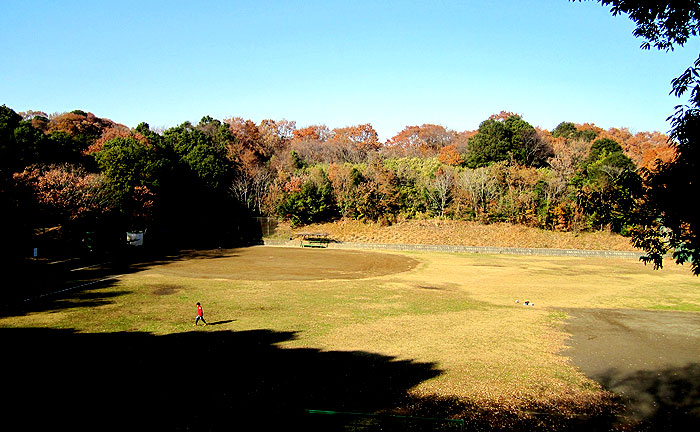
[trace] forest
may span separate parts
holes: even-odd
[[[592,124],[575,124],[564,120],[551,131],[535,127],[518,114],[502,111],[484,120],[475,131],[455,131],[433,123],[407,127],[383,143],[370,123],[333,129],[321,124],[299,127],[291,120],[263,120],[258,123],[238,117],[220,120],[205,116],[196,125],[189,122],[163,130],[152,129],[146,122],[132,128],[81,110],[50,114],[38,111],[16,112],[3,104],[0,109],[0,204],[8,221],[5,244],[14,255],[29,256],[36,246],[47,254],[79,254],[113,250],[123,245],[126,231],[146,232],[148,244],[163,247],[213,247],[246,243],[260,237],[252,216],[269,216],[289,221],[294,226],[347,218],[386,225],[405,219],[436,218],[521,224],[548,230],[572,231],[607,230],[629,236],[635,229],[635,210],[645,191],[645,181],[658,165],[671,162],[676,148],[661,132],[632,132],[625,128],[603,129]]]

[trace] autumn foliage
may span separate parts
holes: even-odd
[[[507,222],[557,231],[610,230],[624,233],[633,222],[624,206],[634,202],[640,181],[637,170],[649,170],[674,158],[674,148],[661,132],[631,132],[623,127],[604,130],[594,125],[563,122],[551,131],[534,127],[519,115],[504,110],[485,119],[476,131],[455,131],[436,124],[408,126],[383,143],[370,123],[333,128],[320,124],[298,127],[294,121],[266,119],[258,123],[237,116],[219,120],[206,116],[197,125],[187,122],[163,131],[152,131],[146,122],[133,129],[82,111],[49,115],[36,111],[18,114],[4,107],[4,133],[6,161],[4,188],[31,198],[33,215],[26,222],[34,227],[82,222],[98,230],[102,220],[130,229],[170,232],[188,225],[241,240],[243,222],[232,224],[231,214],[242,221],[258,215],[287,219],[297,226],[342,218],[391,224],[399,220],[433,218],[477,221],[483,223]]]
[[[114,204],[104,178],[101,174],[93,173],[87,173],[83,168],[65,164],[60,165],[38,165],[27,167],[23,172],[14,174],[15,181],[30,189],[36,198],[40,210],[56,222],[64,220],[76,220],[82,218],[95,216],[109,211]]]

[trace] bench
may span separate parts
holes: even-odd
[[[330,241],[328,238],[328,234],[320,233],[301,233],[297,235],[301,237],[300,247],[318,248],[326,248]]]

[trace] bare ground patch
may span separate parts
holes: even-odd
[[[182,287],[178,285],[166,284],[159,284],[153,286],[153,294],[158,296],[171,295],[176,293],[182,289]]]
[[[346,250],[256,246],[254,247],[225,250],[195,259],[176,261],[158,267],[152,271],[165,274],[199,278],[243,280],[313,280],[336,279],[356,279],[388,275],[413,269],[419,262],[412,258],[396,254]]]

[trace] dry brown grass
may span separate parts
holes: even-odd
[[[225,322],[220,326],[204,328],[200,331],[240,331],[265,329],[277,332],[294,332],[298,337],[280,344],[284,349],[307,348],[321,351],[378,353],[396,359],[435,364],[442,373],[411,388],[409,394],[419,400],[438,398],[459,401],[493,415],[496,423],[509,416],[526,417],[531,406],[574,415],[595,411],[608,396],[599,386],[579,372],[565,355],[567,335],[560,324],[565,315],[558,308],[614,307],[641,308],[692,306],[700,311],[700,296],[695,278],[684,268],[672,267],[656,272],[633,259],[520,256],[421,252],[403,253],[361,252],[369,264],[378,265],[398,257],[415,260],[418,264],[391,274],[376,273],[371,278],[349,272],[345,277],[326,279],[321,272],[313,279],[301,272],[310,255],[341,263],[357,251],[259,247],[223,252],[222,258],[189,260],[158,266],[121,277],[117,284],[99,293],[120,293],[104,304],[80,306],[89,299],[68,299],[75,305],[0,320],[0,327],[37,327],[70,328],[87,333],[144,331],[155,334],[170,334],[190,331],[194,302],[202,301],[209,320]],[[276,274],[275,278],[249,278],[255,271]],[[217,271],[226,259],[231,270],[227,275]],[[246,252],[267,259],[245,260]],[[309,228],[330,231],[337,224]],[[521,306],[524,299],[535,303],[534,307]],[[466,416],[465,412],[454,411],[449,415]],[[331,262],[328,267],[337,271],[337,266]],[[237,272],[241,266],[254,267]]]
[[[314,224],[294,229],[283,223],[278,226],[277,237],[284,237],[300,232],[327,232],[331,238],[338,241],[349,242],[388,244],[427,244],[510,247],[629,251],[634,250],[628,238],[605,231],[575,233],[552,231],[505,223],[485,224],[474,222],[434,219],[436,220],[406,220],[387,226],[376,223],[366,223],[354,220],[342,220],[331,223]]]

